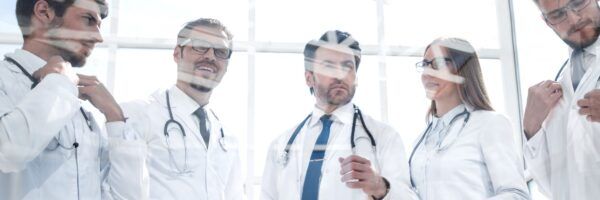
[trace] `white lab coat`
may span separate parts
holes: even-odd
[[[422,200],[434,200],[438,199],[451,200],[474,199],[529,199],[529,194],[523,173],[524,169],[522,159],[518,154],[513,137],[512,126],[506,117],[492,111],[471,111],[469,119],[464,125],[466,114],[459,117],[450,125],[451,118],[464,111],[465,106],[461,105],[453,109],[441,118],[434,120],[444,124],[446,128],[432,132],[433,128],[428,132],[429,137],[426,137],[419,143],[424,133],[420,135],[415,143],[413,151],[414,155],[411,162],[411,174],[418,194]],[[439,133],[445,134],[447,130],[447,135],[438,141],[437,137]],[[427,138],[433,142],[427,143]]]
[[[323,114],[322,110],[315,108],[311,118],[298,134],[290,150],[288,163],[284,166],[280,161],[286,145],[297,125],[273,141],[270,147],[263,175],[261,199],[270,200],[296,200],[301,198],[305,175],[308,166],[307,162],[317,137],[306,137],[310,134],[317,136],[321,129],[319,119]],[[375,170],[390,182],[391,188],[385,199],[417,199],[416,195],[410,188],[408,166],[403,144],[399,134],[389,126],[363,114],[365,118],[366,125],[372,133],[377,145],[376,154],[372,149],[368,139],[357,139],[357,154],[370,160]],[[334,123],[332,127],[322,168],[322,173],[319,192],[319,199],[329,200],[338,199],[370,199],[361,189],[350,189],[341,180],[340,170],[341,168],[338,158],[344,158],[353,154],[350,144],[353,108],[351,102],[333,112]],[[356,131],[356,137],[367,137],[360,120],[357,120]]]
[[[210,110],[206,108],[210,125],[210,137],[208,150],[199,131],[199,121],[192,113],[200,106],[174,85],[169,91],[171,105],[174,119],[182,124],[187,135],[186,139],[188,150],[188,166],[194,172],[187,174],[179,175],[170,157],[164,133],[164,126],[169,118],[166,101],[166,91],[155,92],[148,100],[141,100],[123,104],[122,107],[127,118],[127,127],[135,129],[136,135],[110,135],[110,152],[111,170],[108,177],[112,192],[114,199],[175,199],[179,200],[194,199],[243,199],[243,183],[244,179],[241,174],[241,164],[237,140],[224,129],[225,137],[226,153],[221,147],[219,141],[222,137],[220,131],[222,126]],[[183,169],[185,152],[181,134],[176,132],[170,132],[171,147],[174,159],[180,169]]]
[[[89,130],[86,122],[79,109],[81,105],[77,88],[66,76],[57,74],[49,74],[31,91],[32,82],[21,72],[18,67],[6,61],[0,61],[0,134],[0,199],[78,199],[78,192],[81,199],[101,199],[101,183],[109,166],[106,151],[107,144],[106,133],[101,132],[90,112],[85,114],[92,120],[93,132]],[[31,74],[45,65],[45,61],[31,53],[23,50],[18,50],[6,55],[19,63]],[[79,144],[76,162],[74,150],[57,147],[58,141],[67,147],[71,147],[76,137]],[[77,176],[79,176],[79,191],[77,184]]]
[[[600,74],[600,39],[591,46],[583,50],[596,55],[586,62],[591,64],[584,74],[576,91],[573,90],[571,79],[571,67],[565,69],[560,80],[562,86],[563,96],[547,117],[536,135],[527,141],[524,149],[524,153],[528,170],[543,192],[553,199],[576,199],[587,200],[600,198],[600,123],[587,121],[585,116],[579,114],[578,100],[582,99],[586,93],[594,89],[600,88],[599,82]]]

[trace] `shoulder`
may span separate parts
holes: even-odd
[[[504,115],[498,112],[494,111],[483,110],[480,110],[476,111],[472,111],[471,114],[472,115],[470,120],[472,120],[478,124],[485,125],[501,125],[506,126],[506,125],[510,126],[511,125],[509,119]]]

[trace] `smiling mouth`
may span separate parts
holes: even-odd
[[[202,71],[210,72],[211,73],[215,73],[216,71],[217,70],[211,67],[201,66],[197,67],[195,67],[195,70]]]

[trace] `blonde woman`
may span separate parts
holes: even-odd
[[[428,123],[424,132],[418,138],[409,159],[411,174],[411,184],[422,200],[450,199],[529,199],[529,193],[523,175],[523,168],[522,161],[516,150],[511,125],[507,118],[492,109],[483,81],[479,61],[475,50],[467,41],[456,38],[441,38],[435,40],[427,46],[423,60],[416,64],[421,74],[422,81],[427,97],[432,101],[427,116]]]

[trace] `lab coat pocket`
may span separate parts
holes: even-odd
[[[207,185],[209,196],[218,197],[218,199],[224,199],[226,195],[227,189],[227,185],[231,175],[231,169],[236,166],[233,166],[234,151],[222,151],[221,148],[217,148],[218,150],[217,152],[214,147],[209,148],[212,150],[208,155],[207,164],[208,168],[207,171],[207,181],[210,183]],[[236,178],[242,178],[241,176]],[[215,145],[217,143],[212,143]]]
[[[193,144],[189,136],[185,137],[180,133],[169,132],[169,136],[165,138],[165,148],[169,161],[169,166],[174,176],[190,174],[199,166],[199,160],[204,160],[200,153],[200,150],[198,146]]]

